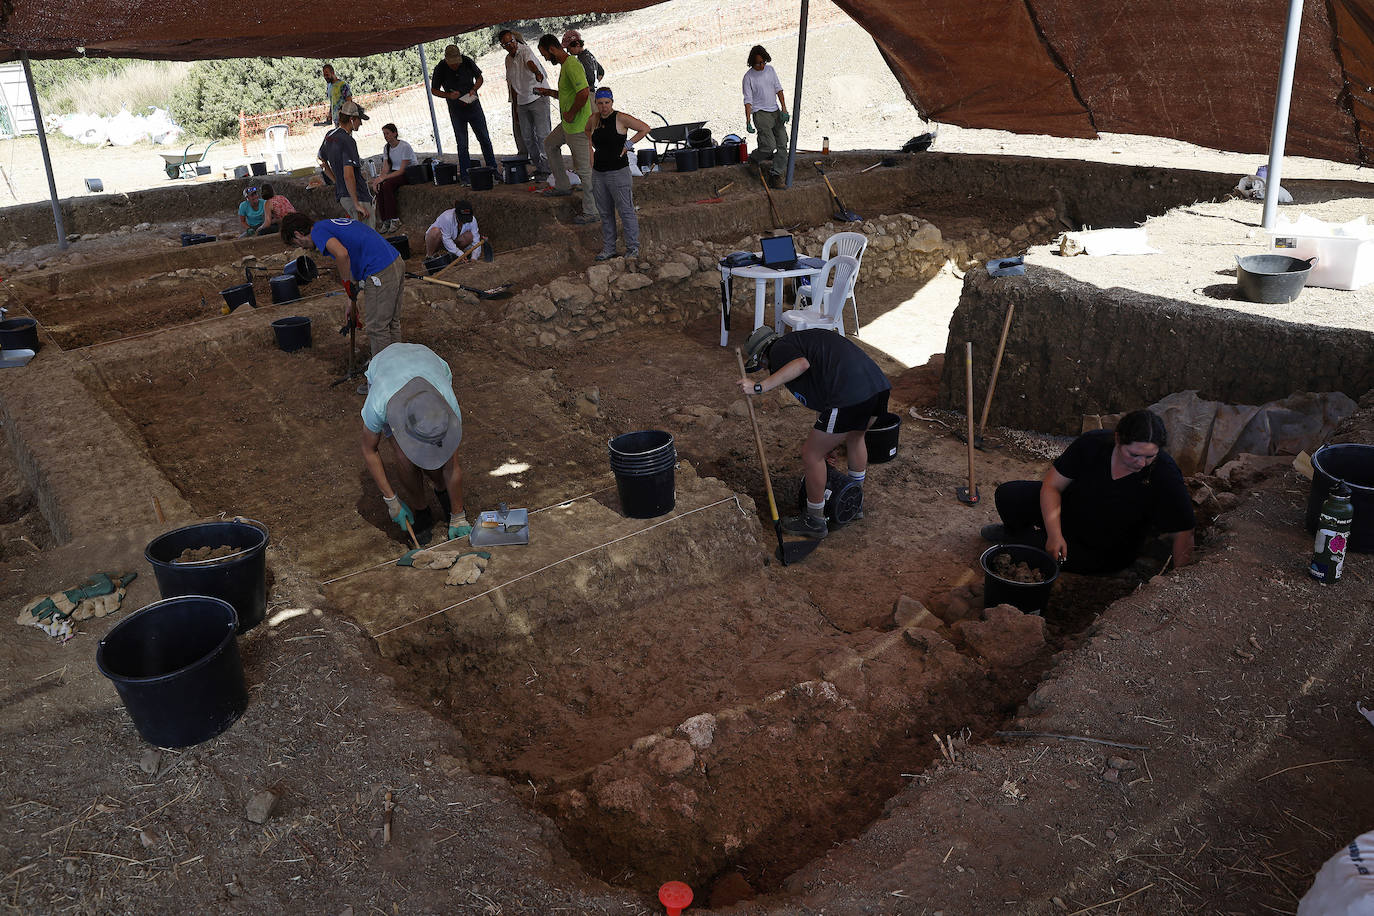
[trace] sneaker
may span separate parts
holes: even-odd
[[[600,224],[600,217],[585,215],[587,214],[579,214],[573,218],[572,222],[577,225],[581,225]]]
[[[980,537],[985,540],[995,544],[1005,543],[1007,536],[1007,532],[1005,526],[1000,523],[986,525],[981,527],[980,532]]]
[[[824,538],[829,532],[825,519],[807,514],[784,518],[781,523],[782,529],[788,533],[818,539]]]
[[[567,197],[572,195],[572,191],[569,189],[561,189],[554,187],[550,187],[540,192],[543,196],[550,197]]]
[[[366,396],[369,391],[369,387],[368,383],[365,379],[356,389],[356,394]]]
[[[626,257],[637,257],[641,250],[637,247],[633,247],[626,250]]]
[[[606,252],[604,251],[599,253],[595,256],[595,260],[599,262],[608,260],[616,257],[615,252]]]

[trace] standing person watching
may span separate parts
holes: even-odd
[[[574,223],[581,225],[597,222],[599,212],[593,193],[590,145],[585,134],[585,126],[591,112],[590,92],[582,65],[565,51],[555,36],[546,33],[539,40],[537,48],[546,61],[560,66],[558,89],[535,88],[538,94],[558,97],[560,113],[559,123],[545,138],[544,147],[555,183],[554,187],[543,192],[547,196],[571,196],[571,185],[560,150],[565,143],[572,154],[575,168],[581,182],[583,213],[574,218]]]
[[[327,102],[330,110],[329,115],[329,123],[334,126],[338,126],[340,109],[343,103],[352,99],[351,92],[348,83],[338,78],[332,65],[327,63],[322,66],[322,76],[326,82]]]
[[[348,101],[342,104],[339,114],[339,126],[327,132],[317,154],[327,175],[333,183],[336,197],[345,215],[349,218],[364,222],[374,230],[376,225],[371,196],[367,182],[362,178],[360,154],[353,134],[368,117],[356,102]]]
[[[251,186],[243,190],[244,199],[238,206],[238,216],[243,229],[242,236],[247,237],[256,235],[265,222],[265,205],[260,196],[260,192],[258,186]]]
[[[483,109],[477,95],[483,83],[482,73],[474,61],[464,56],[456,45],[451,44],[446,47],[443,60],[436,64],[431,77],[431,91],[434,96],[446,99],[459,156],[460,180],[465,184],[470,183],[469,173],[471,165],[468,134],[469,126],[476,138],[487,167],[496,169],[496,162]]]
[[[468,535],[472,529],[465,516],[461,467],[455,455],[462,438],[462,414],[454,393],[450,366],[429,348],[417,344],[395,343],[374,356],[367,370],[368,395],[361,412],[363,424],[361,447],[364,463],[381,494],[391,519],[404,531],[408,522],[422,543],[428,543],[433,520],[422,476],[429,479],[442,514],[448,518],[447,535],[450,540]],[[384,439],[391,442],[392,457],[404,488],[420,508],[414,513],[388,479],[380,448]]]
[[[262,197],[265,203],[265,222],[258,231],[259,236],[279,232],[280,221],[286,214],[296,212],[295,208],[284,195],[276,193],[272,185],[268,183],[263,183],[260,189]]]
[[[865,433],[878,417],[886,413],[891,385],[873,359],[849,339],[829,329],[806,329],[779,336],[770,327],[756,329],[746,343],[746,373],[767,367],[770,374],[759,383],[743,377],[737,382],[744,395],[760,394],[785,385],[801,404],[818,412],[818,417],[803,444],[801,453],[806,489],[806,513],[781,520],[782,528],[789,533],[816,538],[826,537],[825,498],[828,455],[842,443],[846,449],[848,476],[863,486],[868,460]]]
[[[590,91],[595,91],[599,82],[604,78],[605,72],[603,68],[592,53],[586,46],[579,32],[573,28],[564,32],[560,45],[571,55],[577,58],[583,67]]]
[[[283,242],[289,246],[317,250],[334,260],[338,274],[350,301],[345,312],[345,328],[354,321],[359,294],[363,296],[364,327],[372,356],[376,355],[400,339],[400,315],[404,278],[404,262],[398,251],[371,227],[350,219],[314,220],[300,213],[292,213],[283,218],[280,232]],[[358,387],[358,394],[367,394],[367,380]]]
[[[757,148],[749,157],[752,162],[760,165],[767,160],[772,159],[772,175],[771,188],[782,189],[786,187],[786,170],[789,146],[789,139],[785,127],[789,119],[781,83],[771,64],[771,57],[762,45],[756,45],[749,51],[748,62],[749,68],[744,75],[742,85],[747,133],[759,132]]]
[[[406,182],[405,169],[416,164],[415,154],[410,144],[399,139],[398,129],[394,123],[388,123],[381,128],[385,141],[382,157],[382,172],[368,183],[377,197],[379,218],[383,221],[379,230],[383,233],[395,232],[400,226],[396,190]]]
[[[1114,431],[1094,430],[1079,435],[1049,467],[1040,481],[1008,481],[995,490],[995,505],[1003,523],[984,526],[980,533],[988,541],[1042,547],[1069,572],[1088,573],[1113,572],[1128,566],[1137,555],[1147,534],[1153,531],[1171,535],[1174,567],[1191,563],[1195,522],[1191,498],[1179,467],[1165,451],[1167,431],[1160,417],[1143,408],[1124,415]]]
[[[632,257],[639,253],[639,230],[632,192],[632,180],[628,159],[635,143],[648,134],[650,127],[641,120],[622,112],[615,111],[612,89],[604,86],[595,92],[595,113],[588,119],[585,131],[593,150],[594,190],[597,206],[601,216],[603,243],[601,252],[595,258],[600,262],[616,256],[616,215],[618,211],[625,236],[626,254]],[[636,131],[633,138],[628,137],[630,130]]]
[[[549,99],[535,90],[539,87],[547,88],[546,73],[519,32],[506,28],[497,38],[507,53],[505,63],[508,86],[512,109],[512,123],[520,151],[530,160],[532,176],[538,181],[549,175],[549,166],[543,143],[551,128]]]

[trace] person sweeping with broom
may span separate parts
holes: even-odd
[[[807,329],[780,335],[766,327],[755,330],[746,343],[745,373],[767,367],[769,375],[758,382],[742,376],[737,385],[746,396],[760,394],[785,386],[802,405],[817,411],[818,417],[803,444],[801,453],[806,487],[806,513],[781,520],[782,529],[789,533],[819,539],[829,534],[824,510],[828,455],[840,445],[845,444],[849,478],[863,484],[868,460],[865,432],[887,409],[891,385],[875,362],[849,339],[829,329]]]

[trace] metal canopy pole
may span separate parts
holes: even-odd
[[[1262,227],[1268,229],[1274,226],[1281,176],[1281,165],[1284,153],[1295,64],[1304,0],[1290,0],[1285,39],[1271,134],[1269,162],[1265,185],[1265,195],[1262,220]]]
[[[21,59],[31,103],[42,156],[44,162],[56,230],[59,249],[66,250],[69,246],[59,202],[50,154],[43,124],[38,95],[35,88],[28,55],[26,51],[21,51]]]
[[[429,78],[429,70],[423,43],[417,44],[422,70],[422,76],[432,124],[436,147],[436,156],[442,156],[443,154],[438,123]]]
[[[790,134],[790,145],[786,175],[786,186],[790,187],[793,182],[799,132],[802,89],[809,6],[809,0],[801,0],[799,24],[799,33],[792,113],[792,126]]]

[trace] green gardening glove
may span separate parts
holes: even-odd
[[[403,531],[408,525],[413,524],[414,517],[412,512],[397,495],[390,498],[383,497],[390,517]]]
[[[464,537],[469,535],[472,529],[466,518],[464,513],[455,513],[450,515],[448,531],[448,539],[452,540]]]
[[[752,134],[756,132],[754,125],[752,120],[747,120],[746,125],[746,129],[748,133]]]
[[[789,116],[788,112],[784,110],[780,112],[780,123],[785,126],[789,120]]]

